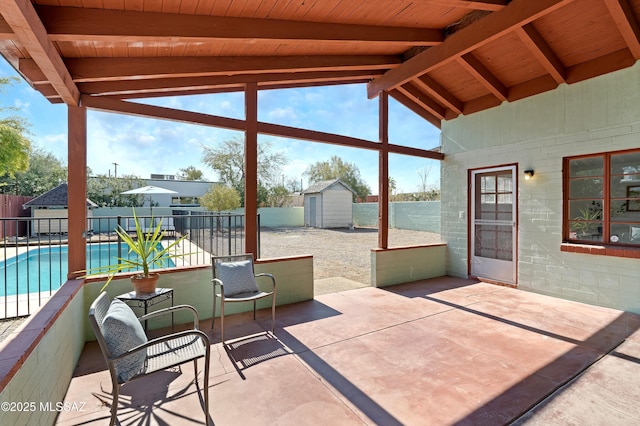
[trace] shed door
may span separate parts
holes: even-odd
[[[316,202],[316,198],[315,196],[313,197],[309,197],[309,225],[312,227],[316,227],[316,219],[317,211]]]
[[[481,170],[472,172],[472,179],[471,204],[472,208],[471,235],[471,274],[478,277],[482,277],[506,283],[516,283],[516,277],[516,219],[515,166]]]

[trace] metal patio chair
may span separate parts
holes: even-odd
[[[112,404],[110,426],[115,423],[121,386],[133,380],[150,374],[193,361],[196,383],[198,374],[197,363],[198,358],[204,358],[204,402],[205,424],[209,425],[209,396],[208,385],[210,350],[210,343],[207,335],[198,329],[199,323],[198,313],[192,306],[182,305],[159,310],[137,318],[131,308],[117,298],[111,303],[106,292],[102,292],[92,304],[89,311],[90,322],[111,375],[113,400]],[[174,333],[148,340],[142,327],[142,322],[152,317],[174,313],[177,311],[190,311],[193,316],[193,329]]]
[[[225,303],[253,302],[253,319],[256,319],[256,300],[272,296],[272,306],[271,333],[274,334],[275,322],[276,290],[276,281],[273,275],[264,273],[254,274],[253,254],[240,254],[242,255],[212,256],[213,274],[213,314],[211,327],[213,330],[216,311],[216,300],[220,298],[221,341],[225,344],[224,331],[224,319],[225,311]],[[270,291],[263,291],[259,289],[256,281],[256,277],[270,277],[272,287]]]

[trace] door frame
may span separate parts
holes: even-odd
[[[508,282],[498,279],[493,279],[490,277],[481,277],[486,281],[513,287],[517,287],[518,277],[518,270],[517,266],[518,260],[518,247],[519,241],[518,234],[519,204],[518,191],[519,187],[518,180],[518,165],[515,163],[496,166],[471,169],[468,170],[468,195],[467,193],[468,213],[468,276],[475,278],[479,278],[473,274],[473,266],[475,235],[475,220],[474,216],[475,210],[475,186],[474,179],[476,174],[487,173],[511,170],[513,179],[513,246],[512,261],[513,265],[512,274],[513,279]]]

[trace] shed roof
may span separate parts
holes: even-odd
[[[38,207],[68,207],[68,184],[65,182],[53,189],[29,201],[23,205],[23,208]],[[98,208],[97,204],[88,199],[87,200],[87,208]]]
[[[313,184],[308,187],[304,194],[319,193],[336,186],[341,186],[355,195],[355,191],[346,184],[339,179],[330,180],[320,181]]]

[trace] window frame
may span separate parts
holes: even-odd
[[[640,249],[640,241],[636,243],[625,241],[611,241],[611,225],[617,221],[612,221],[611,201],[611,186],[612,180],[620,175],[612,173],[611,166],[611,158],[616,155],[621,155],[635,153],[640,153],[640,149],[628,149],[630,150],[611,151],[567,157],[563,157],[563,171],[562,175],[563,195],[562,240],[564,244],[595,246],[610,246],[617,249]],[[578,200],[588,200],[592,198],[570,197],[571,183],[578,179],[571,176],[571,162],[576,160],[601,157],[603,166],[601,200],[602,198],[602,212],[599,219],[594,219],[601,223],[602,230],[600,240],[587,240],[575,238],[571,238],[571,224],[576,219],[570,217],[570,202]],[[640,227],[640,219],[621,222],[630,226],[636,225]],[[634,254],[630,256],[618,250],[611,253],[625,257],[638,257]],[[609,254],[589,251],[598,254]],[[627,207],[630,201],[626,200]],[[585,179],[582,175],[579,179]],[[636,186],[640,186],[640,181]],[[596,178],[600,176],[592,176]]]

